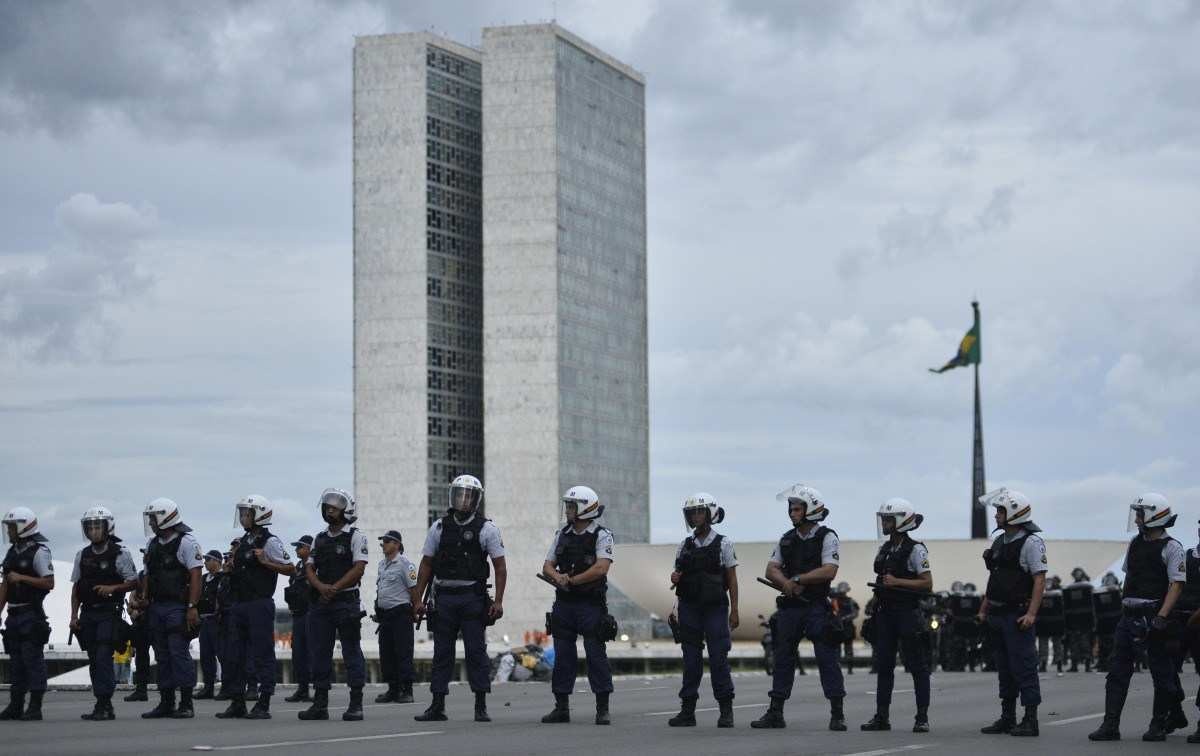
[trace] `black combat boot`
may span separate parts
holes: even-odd
[[[193,698],[195,700],[212,700],[215,694],[214,689],[214,685],[211,683],[207,683],[198,691],[194,693]]]
[[[111,705],[111,697],[97,696],[93,709],[91,712],[80,715],[81,720],[96,721],[107,721],[115,718]]]
[[[189,719],[194,717],[193,694],[191,688],[180,689],[180,700],[179,704],[175,710],[170,716],[176,719]]]
[[[733,701],[732,697],[718,700],[719,710],[719,716],[717,722],[717,728],[734,728]]]
[[[386,691],[376,696],[374,700],[375,704],[380,704],[396,702],[398,695],[397,687],[393,684],[389,683]]]
[[[301,684],[293,694],[284,698],[284,701],[289,702],[308,702],[312,700],[309,694],[309,686],[306,684]]]
[[[875,715],[866,723],[860,726],[860,730],[865,731],[890,731],[891,728],[888,710],[878,709]]]
[[[1091,741],[1115,741],[1121,739],[1119,725],[1124,704],[1124,697],[1115,691],[1108,691],[1105,698],[1105,715],[1098,729],[1087,735]]]
[[[984,734],[1009,734],[1016,725],[1016,699],[1002,699],[1002,710],[1000,718],[991,725],[981,728],[980,732]]]
[[[915,733],[926,733],[930,731],[927,707],[923,707],[919,706],[915,715],[914,724],[912,731]]]
[[[1039,736],[1039,730],[1037,716],[1037,705],[1032,706],[1025,706],[1025,712],[1021,722],[1010,731],[1010,735],[1024,737],[1035,737]]]
[[[247,711],[244,696],[234,694],[230,699],[226,710],[222,712],[218,712],[215,716],[221,719],[244,718],[247,716]]]
[[[843,710],[844,697],[836,697],[830,699],[831,716],[828,729],[832,731],[846,731],[847,727]]]
[[[552,711],[546,715],[542,717],[541,722],[546,724],[565,723],[570,723],[569,700],[569,695],[565,694],[554,694],[555,700],[555,705]]]
[[[161,689],[159,692],[160,698],[160,702],[155,708],[148,712],[141,714],[141,718],[148,719],[168,718],[175,709],[175,689]]]
[[[679,713],[675,716],[668,720],[668,725],[672,727],[691,727],[696,726],[695,711],[697,701],[697,697],[690,697],[681,699],[681,708]]]
[[[124,701],[131,702],[148,701],[148,693],[147,686],[143,683],[136,684],[134,690],[128,695],[123,698]]]
[[[410,682],[400,684],[399,692],[394,702],[401,704],[413,703],[414,700],[412,683]]]
[[[487,693],[482,691],[477,691],[475,694],[475,708],[474,721],[479,722],[490,722],[492,721],[488,713],[486,701]]]
[[[42,704],[44,691],[29,691],[29,702],[23,714],[20,715],[20,721],[39,721],[43,719],[42,712]]]
[[[1165,740],[1170,731],[1167,726],[1166,720],[1164,716],[1160,715],[1152,717],[1148,729],[1142,736],[1142,740],[1148,742],[1160,742]]]
[[[421,714],[414,716],[415,721],[425,722],[430,721],[446,721],[447,717],[445,713],[445,694],[432,693],[432,700],[430,706]]]
[[[609,693],[604,692],[595,694],[596,703],[595,725],[609,725],[611,721],[609,713]]]
[[[270,695],[266,693],[260,693],[256,703],[250,711],[246,713],[245,718],[248,719],[260,720],[271,719],[270,708]]]
[[[227,701],[232,698],[232,694],[229,688],[224,684],[222,684],[213,698],[214,701]]]
[[[780,698],[772,697],[767,711],[758,719],[751,722],[751,727],[757,729],[766,729],[783,728],[787,726],[783,714],[784,699]]]
[[[1170,708],[1167,721],[1167,727],[1172,732],[1187,728],[1189,723],[1187,718],[1183,711],[1182,705],[1180,701],[1176,701]]]
[[[26,693],[23,691],[10,690],[10,701],[7,707],[0,712],[0,720],[19,720],[24,712]]]
[[[328,713],[328,689],[319,689],[314,690],[311,706],[307,709],[298,713],[298,719],[307,721],[312,720],[326,720],[329,718]]]
[[[350,701],[347,709],[342,715],[343,721],[362,721],[364,717],[363,708],[363,691],[362,687],[355,687],[350,689]]]

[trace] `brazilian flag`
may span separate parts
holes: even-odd
[[[942,373],[951,369],[981,363],[981,350],[980,337],[981,329],[978,302],[971,302],[974,310],[974,325],[964,336],[961,340],[957,354],[939,369],[929,369],[934,373]]]

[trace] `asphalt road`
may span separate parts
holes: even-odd
[[[79,714],[90,709],[91,695],[79,692],[51,692],[44,706],[46,720],[39,723],[0,722],[0,753],[123,754],[186,752],[203,745],[214,751],[295,752],[309,754],[373,753],[514,754],[842,754],[869,756],[920,751],[945,754],[1088,753],[1196,749],[1184,741],[1189,731],[1176,732],[1166,743],[1148,744],[1139,740],[1148,720],[1151,693],[1148,673],[1134,676],[1120,743],[1092,744],[1085,738],[1101,718],[1104,676],[1094,674],[1042,675],[1041,738],[1031,739],[979,735],[978,728],[996,718],[998,705],[994,676],[982,673],[940,673],[934,676],[930,734],[913,734],[911,679],[898,676],[890,733],[862,733],[857,727],[874,713],[874,676],[861,673],[846,677],[848,733],[827,731],[828,710],[814,673],[800,678],[785,713],[789,726],[783,730],[752,730],[748,723],[764,709],[770,684],[764,674],[747,673],[736,677],[736,729],[717,730],[715,704],[708,690],[701,697],[696,728],[669,728],[666,721],[677,709],[677,678],[623,678],[612,698],[613,726],[599,728],[592,723],[592,695],[583,691],[572,697],[574,721],[568,725],[541,725],[539,719],[554,703],[547,684],[499,684],[490,698],[491,725],[472,722],[472,697],[467,687],[455,685],[447,701],[450,722],[422,724],[411,719],[429,703],[427,686],[418,686],[416,704],[370,704],[380,687],[367,687],[366,721],[345,724],[338,717],[348,698],[345,688],[334,689],[329,723],[299,722],[295,714],[305,706],[281,701],[292,689],[279,687],[271,721],[222,721],[213,717],[224,705],[209,701],[197,702],[197,718],[190,720],[143,721],[137,715],[154,704],[116,702],[117,721],[105,723],[81,722]],[[1195,725],[1196,709],[1189,703],[1186,710]],[[1196,679],[1188,674],[1184,684],[1191,690]]]

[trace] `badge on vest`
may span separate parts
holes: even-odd
[[[346,552],[345,548],[340,544],[335,545],[335,553],[339,555],[345,554]]]
[[[467,541],[473,540],[474,536],[473,531],[469,530],[465,530],[462,534],[462,538]]]
[[[109,567],[109,563],[105,561],[101,561],[99,564],[99,569],[102,570],[107,570]]]

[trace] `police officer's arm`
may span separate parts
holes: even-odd
[[[6,582],[10,582],[14,584],[22,583],[27,584],[37,590],[45,591],[49,591],[53,590],[55,583],[55,578],[53,574],[41,577],[32,576],[15,573],[9,573],[6,577]]]
[[[604,558],[595,560],[597,561],[587,570],[579,575],[567,577],[567,585],[586,584],[600,579],[606,577],[612,564],[612,560]]]
[[[1184,587],[1184,582],[1180,581],[1173,581],[1170,585],[1160,608],[1158,615],[1164,618],[1168,617],[1181,594]]]
[[[432,578],[433,562],[432,558],[428,556],[423,556],[418,569],[418,576],[416,589],[416,593],[421,600],[414,603],[414,608],[418,609],[418,613],[424,609],[424,597],[426,596],[429,584]]]
[[[815,584],[823,583],[832,581],[836,577],[838,570],[838,565],[832,564],[824,564],[819,567],[809,572],[797,576],[794,582],[800,585]]]
[[[199,602],[202,588],[202,568],[197,566],[189,569],[189,581],[188,600],[187,621],[190,628],[193,628],[199,624],[199,616],[197,606]]]
[[[930,571],[919,573],[918,578],[910,579],[899,578],[893,575],[887,575],[886,585],[894,587],[917,591],[932,591],[932,576]]]
[[[507,581],[506,557],[501,556],[491,558],[495,575],[495,586],[496,594],[492,605],[489,609],[489,616],[493,618],[498,618],[503,614],[502,603]]]
[[[1045,572],[1038,572],[1033,575],[1033,587],[1027,611],[1023,616],[1018,619],[1018,626],[1023,630],[1033,626],[1036,621],[1036,616],[1040,607],[1045,587]]]
[[[79,597],[79,585],[76,581],[72,586],[70,605],[70,627],[77,630],[78,628],[78,620],[81,601]]]
[[[0,584],[0,612],[2,612],[7,602],[7,582],[8,576],[6,572],[3,577],[5,578]]]
[[[729,598],[729,622],[731,629],[736,629],[740,623],[740,619],[738,609],[739,596],[736,566],[732,566],[724,569],[724,577],[725,585]]]
[[[290,577],[295,574],[295,567],[287,557],[281,546],[276,546],[271,550],[275,553],[269,554],[267,548],[255,549],[254,552],[256,558],[259,563],[268,570],[277,574]],[[284,557],[283,561],[278,561],[279,557]],[[273,545],[269,541],[267,545]]]
[[[332,585],[333,591],[340,591],[358,584],[361,580],[366,568],[366,562],[356,561],[351,569],[344,574],[341,578]]]
[[[561,586],[566,587],[568,583],[567,579],[567,575],[556,570],[553,562],[546,560],[543,564],[542,574],[556,583]]]

